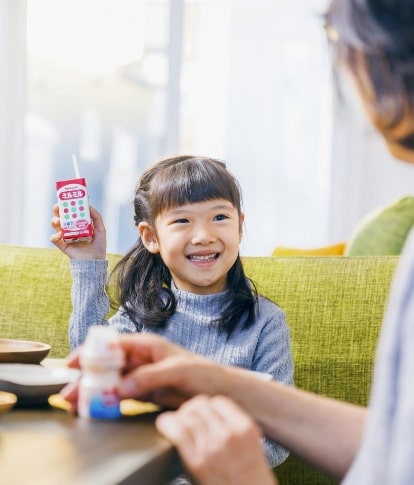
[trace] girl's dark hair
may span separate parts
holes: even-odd
[[[156,217],[164,211],[189,203],[200,202],[220,198],[230,201],[241,215],[241,192],[238,182],[227,170],[225,163],[216,159],[192,156],[176,156],[159,161],[144,172],[137,185],[134,198],[135,226],[144,220],[154,227]],[[116,302],[116,306],[120,305],[137,327],[141,325],[163,325],[176,309],[175,298],[170,288],[171,274],[160,255],[150,253],[139,238],[135,244],[115,267],[111,275],[116,284],[111,286]],[[245,275],[239,254],[227,276],[227,290],[223,304],[223,311],[220,319],[217,323],[219,328],[230,335],[237,325],[247,329],[254,321],[257,295],[254,285]]]
[[[325,16],[327,32],[332,44],[334,59],[337,63],[347,66],[352,73],[372,121],[388,142],[410,150],[414,148],[414,128],[413,124],[414,108],[414,0],[333,0]]]

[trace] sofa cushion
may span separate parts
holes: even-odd
[[[356,228],[346,246],[344,254],[348,256],[375,255],[399,255],[403,247],[409,232],[414,224],[414,197],[408,196],[400,199],[391,204],[377,210],[371,213],[365,218],[361,222]]]
[[[346,243],[342,242],[337,243],[326,246],[310,248],[303,248],[284,246],[276,246],[272,252],[272,256],[284,257],[289,256],[340,256],[344,254],[345,247]]]

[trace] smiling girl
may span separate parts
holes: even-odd
[[[92,242],[67,244],[62,241],[57,205],[51,224],[57,232],[51,236],[51,241],[70,258],[70,266],[73,279],[72,296],[73,311],[70,319],[69,332],[71,349],[84,342],[89,327],[96,325],[112,325],[119,333],[152,332],[223,364],[236,366],[271,375],[275,379],[288,385],[293,385],[293,365],[290,347],[290,336],[283,311],[271,301],[257,294],[254,285],[245,275],[239,253],[244,217],[241,208],[241,193],[238,183],[221,161],[205,157],[179,156],[161,160],[144,172],[136,187],[134,202],[135,222],[139,236],[136,243],[114,268],[111,279],[117,313],[106,321],[105,317],[109,310],[109,299],[105,290],[108,264],[106,257],[106,238],[104,224],[99,213],[91,207],[95,236]],[[288,455],[287,451],[275,443],[264,440],[269,464],[272,468],[284,461]]]

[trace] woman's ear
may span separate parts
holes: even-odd
[[[158,254],[160,250],[154,228],[150,224],[146,222],[140,222],[138,226],[138,231],[141,238],[143,244],[148,251],[153,254]]]

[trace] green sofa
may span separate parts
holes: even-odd
[[[303,389],[360,404],[366,404],[369,393],[373,360],[378,336],[391,279],[399,256],[333,257],[244,257],[245,271],[255,282],[260,292],[274,301],[285,310],[291,333],[296,385]],[[27,248],[0,244],[0,338],[26,339],[50,343],[52,347],[49,356],[59,358],[68,354],[67,327],[71,309],[70,294],[71,281],[67,258],[54,248]],[[320,485],[338,482],[314,470],[293,455],[276,470],[282,485]],[[112,254],[109,258],[112,265],[118,257]]]

